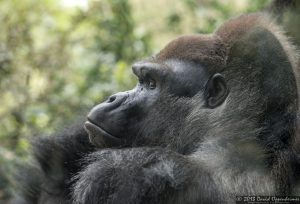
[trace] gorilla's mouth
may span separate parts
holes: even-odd
[[[89,134],[89,138],[91,142],[92,143],[97,146],[101,146],[109,144],[119,144],[121,139],[120,138],[109,133],[101,127],[98,125],[97,125],[92,121],[88,119],[88,121],[86,121],[84,127],[88,134]]]

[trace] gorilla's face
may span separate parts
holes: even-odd
[[[139,142],[139,145],[143,143],[162,143],[166,134],[174,134],[180,130],[184,120],[190,109],[188,101],[196,95],[205,98],[207,108],[214,108],[223,102],[227,96],[228,92],[224,78],[217,74],[209,77],[203,66],[196,63],[177,60],[167,60],[164,62],[158,62],[152,59],[151,61],[142,61],[134,64],[132,70],[137,77],[139,82],[134,89],[112,95],[104,102],[94,107],[88,115],[88,119],[85,125],[86,130],[88,131],[91,142],[97,146],[102,147],[103,143],[115,146],[134,143],[133,141]],[[146,127],[151,124],[151,130]]]

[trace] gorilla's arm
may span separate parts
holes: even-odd
[[[33,141],[33,157],[37,160],[39,165],[45,174],[49,174],[53,173],[57,174],[59,169],[70,172],[71,174],[76,172],[80,169],[80,165],[77,161],[93,151],[94,151],[94,147],[89,141],[88,135],[84,129],[82,124],[77,124],[54,135],[45,137],[40,137]],[[55,170],[55,172],[51,172]]]
[[[217,187],[212,180],[209,174],[190,161],[184,156],[174,152],[161,148],[133,148],[129,149],[107,149],[96,152],[90,155],[87,160],[88,165],[77,177],[73,192],[75,204],[83,204],[87,203],[91,204],[104,203],[212,203],[220,203],[220,195],[217,191]]]
[[[87,133],[83,130],[83,124],[77,124],[51,136],[39,137],[32,141],[33,160],[34,160],[33,164],[25,169],[23,167],[17,176],[18,188],[18,194],[12,203],[60,203],[67,203],[71,202],[69,196],[72,183],[71,181],[71,177],[82,169],[81,165],[79,161],[85,156],[95,150],[94,147],[89,141]]]

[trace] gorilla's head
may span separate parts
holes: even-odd
[[[193,35],[180,37],[170,42],[162,51],[150,58],[136,63],[132,67],[133,72],[137,77],[139,82],[134,89],[112,95],[104,102],[93,108],[89,114],[85,127],[89,134],[91,142],[100,147],[104,144],[111,146],[165,146],[185,154],[191,152],[203,142],[209,140],[232,141],[241,142],[247,140],[258,141],[270,150],[281,149],[288,145],[295,130],[296,114],[298,110],[298,101],[295,60],[289,47],[285,43],[285,38],[278,32],[275,26],[266,22],[259,16],[246,15],[227,22],[212,35]]]

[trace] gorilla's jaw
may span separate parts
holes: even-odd
[[[111,145],[109,144],[119,145],[123,143],[121,139],[109,133],[105,130],[99,126],[88,120],[87,122],[86,120],[84,127],[87,132],[89,136],[90,142],[98,147],[101,147],[105,145]]]

